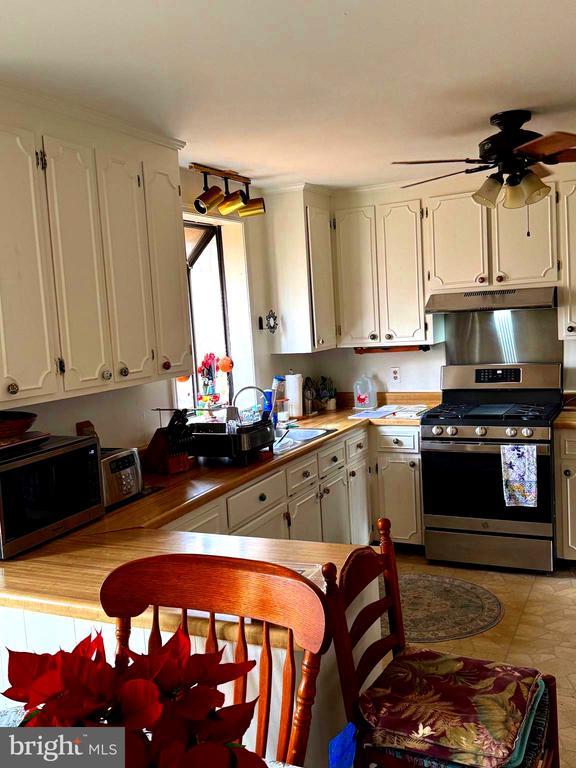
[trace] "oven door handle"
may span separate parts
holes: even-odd
[[[511,441],[504,443],[466,443],[454,441],[437,441],[423,440],[421,443],[421,452],[443,452],[466,453],[499,453],[502,445],[516,444]],[[545,443],[536,443],[536,451],[537,455],[550,455],[550,445]],[[526,443],[533,445],[535,443]]]

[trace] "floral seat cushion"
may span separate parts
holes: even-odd
[[[360,696],[360,712],[371,728],[370,743],[376,747],[406,750],[438,760],[483,768],[495,768],[504,764],[511,757],[522,726],[538,688],[541,675],[537,670],[439,653],[431,650],[409,648],[393,660],[371,687]]]

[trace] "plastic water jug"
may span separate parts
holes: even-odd
[[[363,375],[354,383],[354,408],[358,410],[377,408],[377,397],[375,387],[371,379],[367,375]]]

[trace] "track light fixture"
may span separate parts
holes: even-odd
[[[194,206],[198,213],[205,214],[216,209],[223,217],[235,213],[242,217],[248,217],[265,213],[265,204],[263,198],[250,199],[249,188],[251,179],[240,175],[233,171],[225,171],[195,163],[191,163],[188,168],[204,175],[203,193],[195,199]],[[208,176],[215,176],[224,180],[224,191],[218,186],[208,186]],[[244,190],[240,189],[230,192],[229,185],[231,181],[244,185]]]

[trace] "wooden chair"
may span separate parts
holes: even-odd
[[[262,757],[266,755],[269,727],[272,678],[271,624],[287,629],[279,730],[276,751],[276,760],[303,766],[311,723],[311,710],[315,697],[321,655],[330,643],[324,594],[313,583],[288,568],[259,561],[207,555],[173,554],[139,559],[118,567],[104,580],[100,595],[101,603],[107,615],[116,619],[116,635],[118,643],[117,664],[126,658],[122,651],[128,647],[132,619],[153,605],[153,620],[148,649],[155,650],[161,646],[159,606],[181,609],[181,627],[188,633],[187,608],[209,613],[206,652],[217,650],[215,613],[239,616],[234,661],[247,661],[245,617],[262,621],[262,649],[259,667],[259,693],[257,716],[256,752]],[[246,702],[246,676],[234,683],[234,703]],[[303,649],[301,680],[295,697],[296,669],[294,643]]]
[[[330,562],[323,566],[329,613],[345,709],[349,721],[355,723],[358,729],[358,742],[355,766],[362,767],[374,764],[389,767],[409,764],[413,766],[428,764],[427,755],[423,754],[414,761],[413,754],[400,757],[397,750],[386,750],[374,746],[371,727],[362,714],[359,706],[363,689],[368,688],[368,697],[373,687],[364,685],[371,676],[382,674],[388,654],[400,659],[406,647],[401,608],[399,584],[393,544],[390,535],[390,521],[381,517],[377,523],[380,536],[380,548],[362,547],[355,550],[348,556],[337,579],[337,567]],[[558,726],[555,677],[543,675],[549,700],[548,719],[540,730],[546,732],[541,768],[559,768]],[[378,599],[363,606],[348,627],[346,611],[363,590],[379,577],[383,577],[385,592]],[[367,632],[386,613],[388,617],[389,633],[367,645],[356,664],[352,653]],[[378,688],[378,676],[371,686]]]

